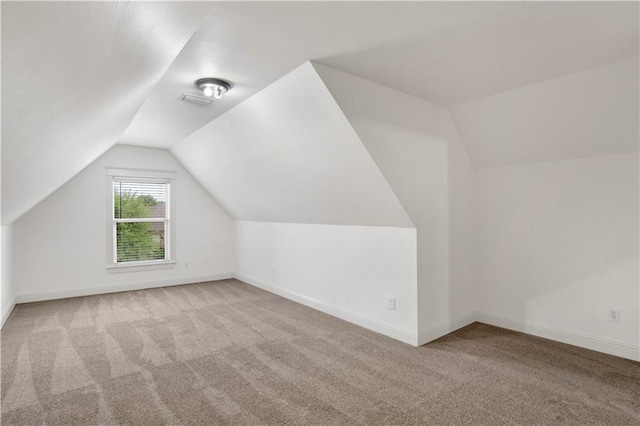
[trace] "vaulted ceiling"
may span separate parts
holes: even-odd
[[[513,140],[508,135],[525,133],[522,128],[505,130],[500,136],[490,133],[504,124],[499,115],[476,110],[480,104],[493,109],[491,98],[525,86],[530,87],[638,56],[638,3],[634,2],[198,2],[2,2],[2,223],[11,223],[116,143],[170,148],[309,59],[451,108],[476,167],[502,166],[527,161],[544,161],[564,156],[583,156],[630,149],[632,132],[617,132],[627,142],[610,144],[593,138],[583,146],[552,133],[550,143],[537,147],[536,135]],[[182,92],[195,93],[194,80],[207,75],[229,79],[236,85],[223,99],[206,108],[177,101]],[[551,92],[544,103],[533,97],[509,95],[495,109],[530,113],[554,100]],[[630,112],[638,105],[626,93],[637,88],[630,81],[638,74],[637,66],[615,90],[613,105]],[[578,92],[563,108],[555,108],[560,120],[586,101]],[[598,108],[577,108],[583,113],[571,123],[596,115]],[[620,123],[607,118],[596,133],[603,134]],[[625,130],[634,124],[625,116]]]
[[[251,221],[348,225],[410,227],[414,225],[356,133],[311,63],[307,62],[235,108],[172,147],[171,151],[194,176],[229,212],[235,219]]]
[[[629,153],[638,151],[640,139],[640,110],[639,105],[640,81],[638,58],[634,57],[543,82],[488,96],[451,107],[452,115],[469,154],[478,168],[484,168],[549,161],[566,160],[593,156]]]
[[[207,4],[91,2],[2,2],[2,223],[11,223],[70,179],[115,144],[165,71],[202,22],[201,16],[207,9]]]

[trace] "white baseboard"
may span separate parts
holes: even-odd
[[[27,303],[41,301],[102,294],[145,289],[171,286],[229,279],[234,277],[234,273],[220,273],[197,276],[172,278],[170,279],[132,282],[99,287],[63,290],[45,293],[33,293],[16,295],[15,300],[15,304]]]
[[[601,352],[637,361],[640,361],[640,346],[619,341],[590,335],[565,329],[540,324],[488,312],[478,311],[476,317],[478,322],[528,334],[576,346]]]
[[[236,273],[235,278],[246,283],[302,304],[346,321],[363,327],[411,345],[417,346],[417,334],[415,331],[401,327],[346,309],[277,287],[259,280]]]
[[[2,311],[2,315],[0,324],[0,328],[2,328],[13,310],[16,304],[16,299],[15,297],[11,299],[10,303],[6,305]]]
[[[560,342],[633,360],[640,361],[640,346],[628,343],[532,322],[502,315],[481,311],[475,311],[464,313],[431,328],[417,332],[401,327],[346,309],[277,287],[241,274],[222,273],[197,276],[174,278],[162,280],[135,282],[90,288],[61,290],[55,292],[19,294],[3,309],[0,326],[4,325],[16,304],[135,290],[179,285],[236,278],[247,283],[360,326],[414,346],[422,345],[475,322],[479,322]]]
[[[473,323],[476,322],[476,311],[470,311],[456,316],[440,324],[425,330],[420,331],[418,335],[418,345],[423,345],[446,335],[450,333]]]

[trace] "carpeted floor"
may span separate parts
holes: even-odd
[[[638,363],[477,323],[421,348],[414,348],[234,280],[18,305],[1,332],[2,425],[21,424],[99,425],[224,424],[438,424],[611,424],[640,424],[640,363]]]

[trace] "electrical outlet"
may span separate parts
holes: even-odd
[[[612,308],[609,312],[609,321],[612,322],[620,322],[620,309],[616,309]]]
[[[186,261],[184,263],[184,267],[186,270],[189,266],[189,263],[190,262]]]
[[[396,298],[394,297],[389,297],[388,300],[387,305],[389,310],[395,310],[396,308]]]

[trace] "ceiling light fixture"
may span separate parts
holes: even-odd
[[[195,81],[195,85],[201,90],[202,90],[205,95],[209,97],[213,96],[215,99],[219,99],[233,86],[230,82],[223,80],[215,78],[201,78]]]

